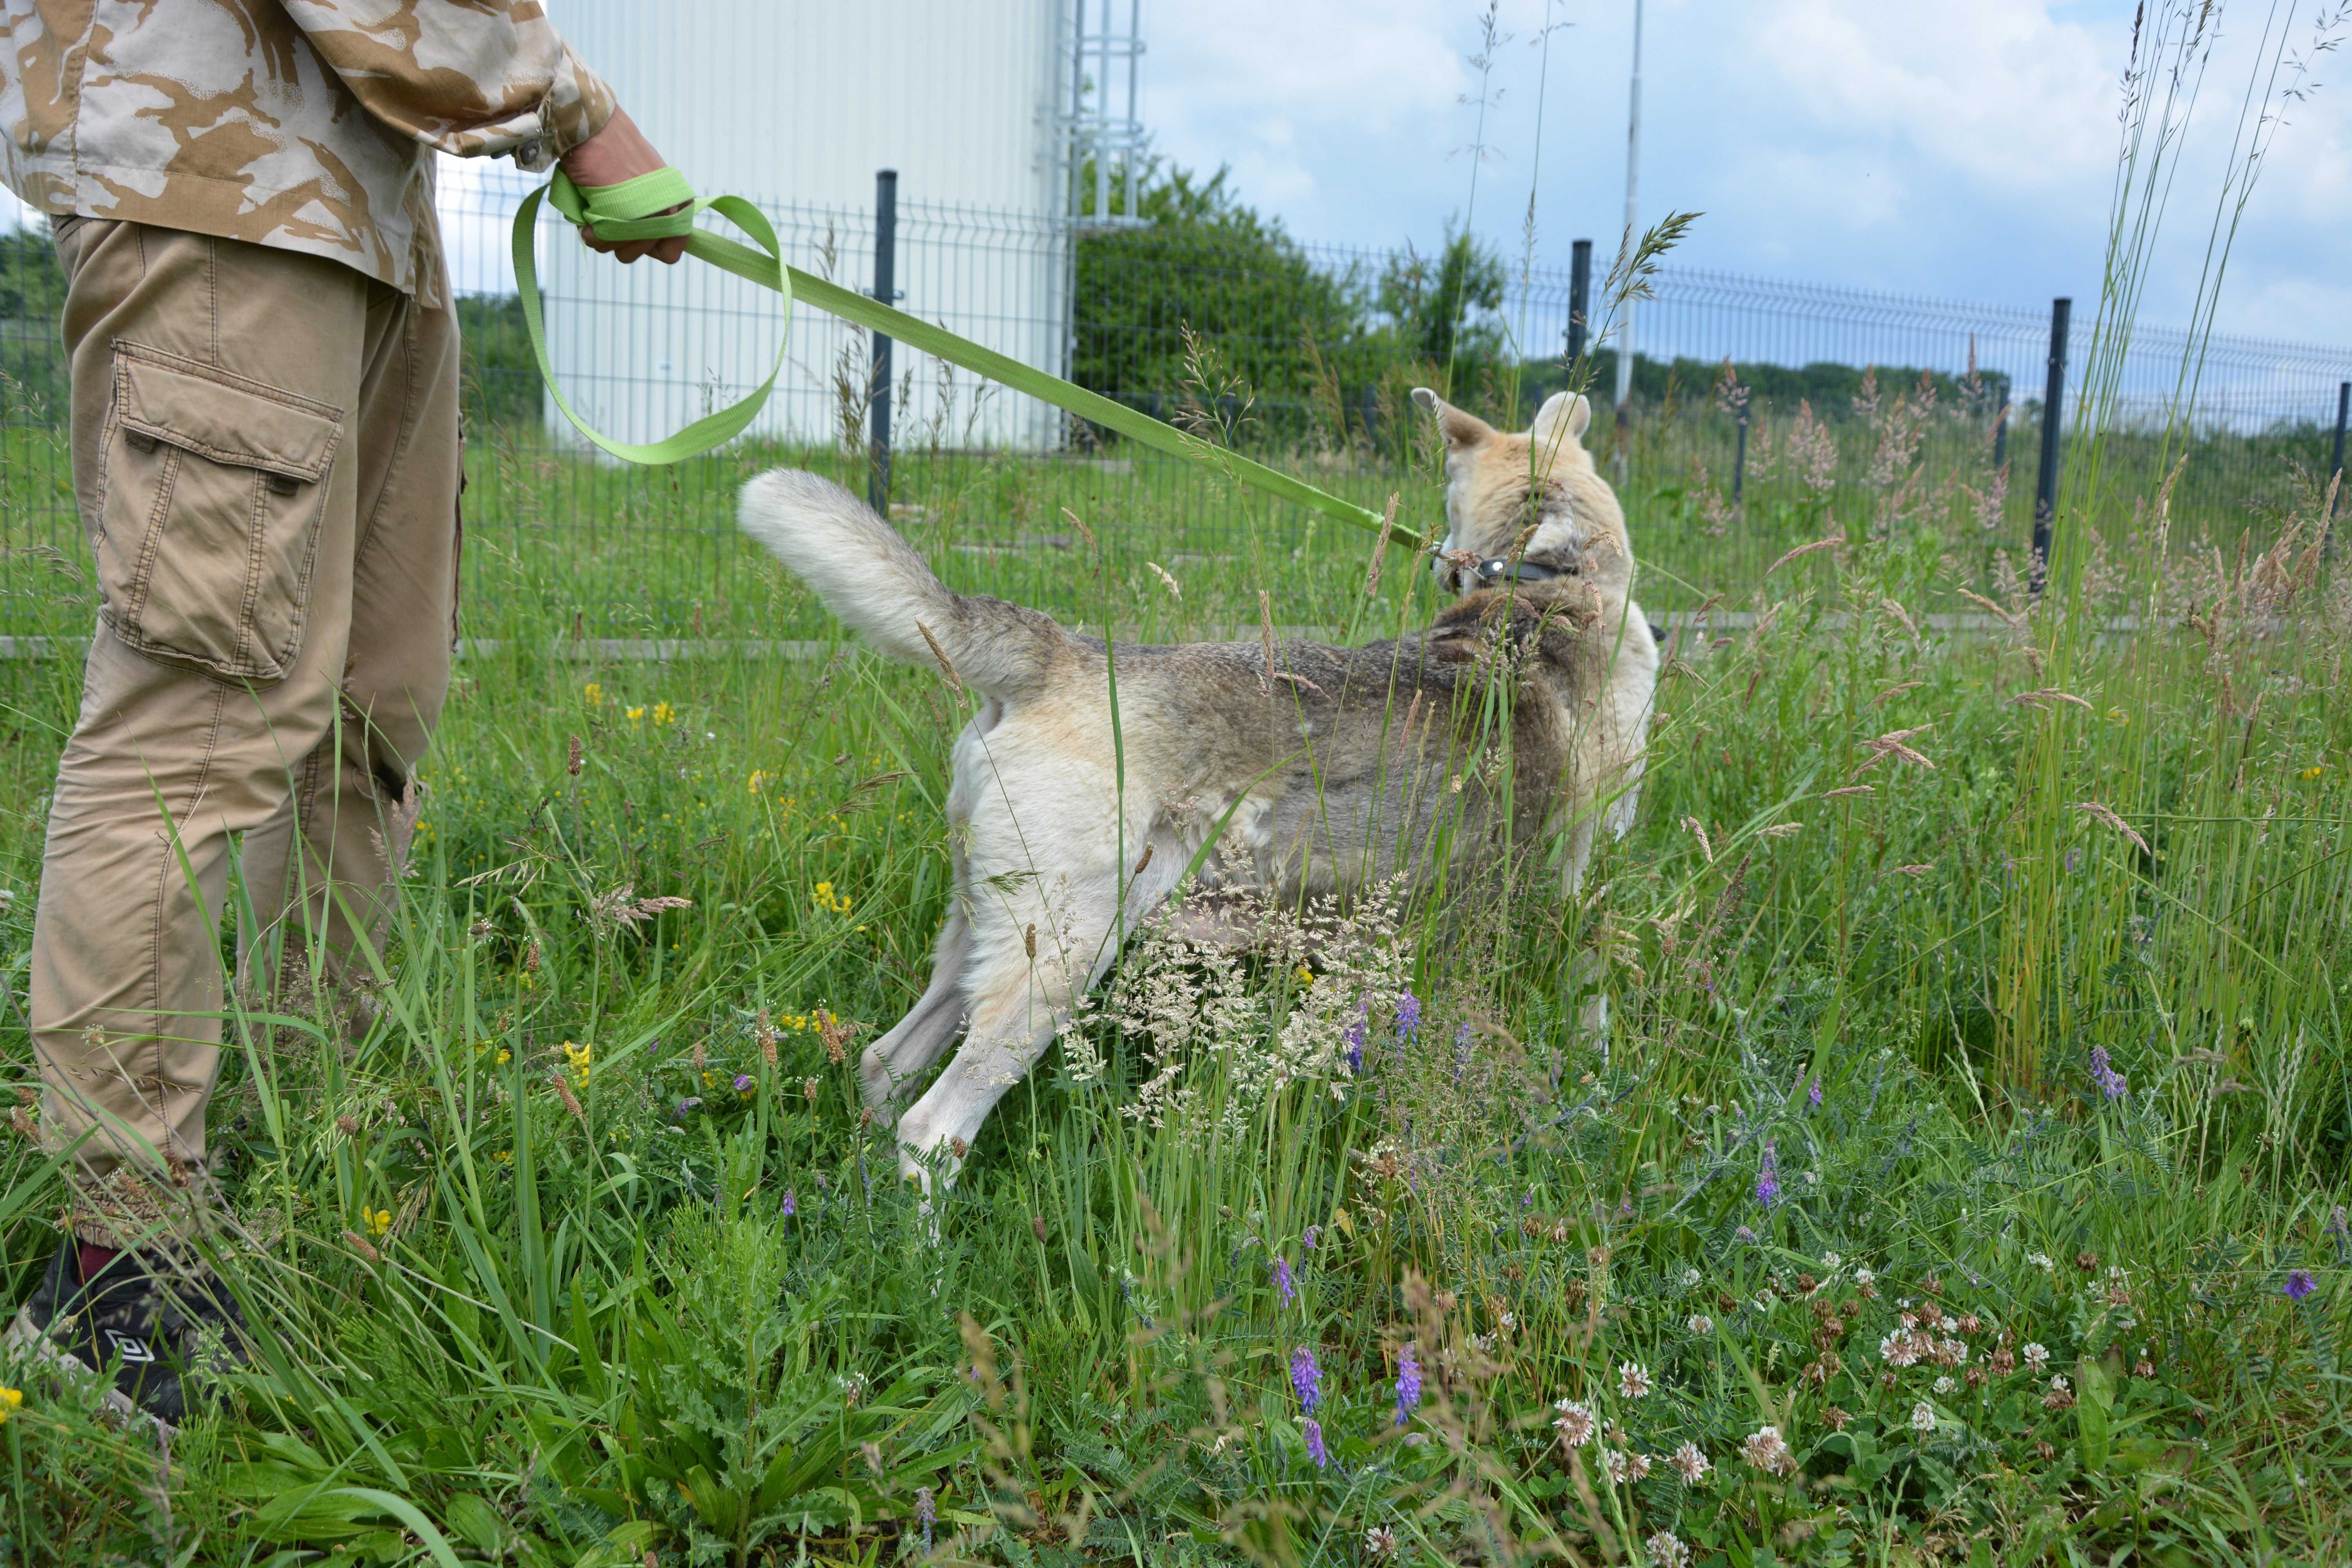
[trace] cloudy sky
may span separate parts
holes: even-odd
[[[2116,111],[2133,20],[2128,0],[1647,0],[1641,207],[1645,223],[1675,207],[1706,214],[1676,259],[1688,265],[2018,306],[2096,298],[2118,140]],[[1533,184],[1538,259],[1564,261],[1570,238],[1591,236],[1610,251],[1622,224],[1633,0],[1499,0],[1500,45],[1486,75],[1487,157],[1476,160],[1481,3],[1453,0],[1179,0],[1146,5],[1145,115],[1162,150],[1186,166],[1230,164],[1242,195],[1307,238],[1379,245],[1428,241],[1463,216],[1514,256]],[[2308,97],[2289,106],[2239,230],[2220,310],[2221,330],[2352,345],[2352,52],[2318,56]],[[2273,0],[2232,0],[2209,67],[2142,321],[2186,321],[2240,103]],[[2313,5],[2294,5],[2293,50],[2307,51]],[[1549,18],[1548,79],[1537,42]]]

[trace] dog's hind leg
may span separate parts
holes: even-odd
[[[919,1180],[928,1197],[936,1177],[951,1183],[986,1118],[1009,1089],[1024,1078],[1050,1047],[1076,994],[1094,984],[1117,955],[1118,876],[1077,880],[1059,876],[1042,888],[1034,882],[992,902],[975,902],[964,974],[969,1021],[964,1042],[928,1090],[901,1116],[898,1127],[903,1175]],[[1140,919],[1163,900],[1179,873],[1178,857],[1170,853],[1171,868],[1127,883],[1129,920]]]
[[[886,1110],[896,1096],[898,1086],[916,1078],[929,1068],[963,1025],[965,972],[971,948],[971,927],[959,898],[953,902],[936,945],[934,967],[926,991],[897,1026],[866,1048],[861,1058],[861,1084],[865,1103],[879,1111]]]

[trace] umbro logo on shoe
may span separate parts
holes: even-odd
[[[155,1361],[154,1354],[141,1338],[110,1329],[104,1331],[110,1350],[119,1353],[124,1363],[147,1363]]]

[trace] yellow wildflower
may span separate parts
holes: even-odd
[[[2326,772],[2328,765],[2323,763],[2315,764],[2303,770],[2301,775],[2305,780],[2315,780],[2321,777]]]
[[[1297,979],[1303,984],[1311,984],[1314,978],[1312,971],[1303,963],[1298,965],[1295,972]]]
[[[604,693],[600,683],[591,681],[583,687],[583,695],[590,706],[601,706]]]
[[[589,1080],[593,1046],[564,1041],[562,1048],[581,1087],[585,1088]]]
[[[828,880],[816,882],[814,891],[814,901],[818,907],[844,916],[850,912],[852,906],[851,901],[845,894],[836,894],[834,884]]]
[[[2121,708],[2110,708],[2104,716],[2112,723],[2119,725],[2128,723],[2128,715]]]
[[[766,779],[764,772],[756,770],[750,776],[748,783],[749,792],[757,795],[761,793]]]
[[[634,723],[642,720],[646,711],[645,708],[641,706],[626,708],[625,716],[627,720]]]
[[[656,701],[653,708],[652,718],[656,724],[667,724],[676,721],[677,715],[675,709],[666,701]]]
[[[380,1237],[384,1236],[391,1227],[394,1217],[392,1212],[387,1209],[372,1210],[362,1206],[362,1215],[371,1235]]]
[[[5,1424],[11,1414],[22,1405],[24,1396],[21,1390],[0,1386],[0,1424]]]

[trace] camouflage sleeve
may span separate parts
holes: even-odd
[[[539,0],[281,0],[285,10],[325,61],[373,116],[403,135],[457,156],[513,155],[520,166],[536,173],[602,129],[615,107],[613,92],[559,37]]]

